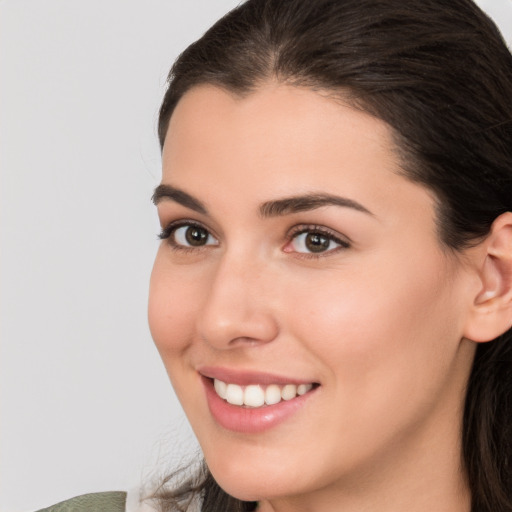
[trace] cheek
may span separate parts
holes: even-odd
[[[359,272],[353,265],[347,273],[340,271],[336,279],[325,279],[308,288],[297,286],[291,290],[294,307],[289,309],[287,323],[293,331],[293,338],[303,345],[322,370],[321,377],[325,395],[325,413],[330,419],[322,421],[324,437],[343,447],[347,467],[369,457],[398,440],[404,439],[429,417],[437,417],[444,404],[456,405],[450,392],[456,374],[454,370],[460,338],[456,320],[456,303],[448,285],[448,275],[443,275],[435,264],[425,268],[421,276],[413,277],[416,273],[414,262],[402,261],[400,272],[383,272],[383,266],[364,265],[364,272]],[[331,452],[326,445],[325,460],[330,460]],[[455,410],[445,406],[444,410]],[[340,464],[335,459],[332,464]]]
[[[199,303],[200,292],[197,279],[193,279],[188,272],[173,267],[166,263],[165,252],[166,247],[162,245],[159,250],[153,267],[150,282],[148,309],[148,318],[150,330],[154,341],[166,365],[169,359],[168,355],[177,355],[186,349],[190,343],[193,335],[192,327],[195,316],[195,309]]]
[[[288,324],[293,326],[295,336],[327,367],[339,386],[356,389],[359,399],[366,389],[370,399],[382,387],[397,388],[404,386],[424,386],[432,376],[439,379],[454,355],[460,338],[460,326],[457,320],[457,302],[451,291],[450,276],[438,254],[433,254],[428,265],[422,264],[420,268],[410,253],[409,258],[386,258],[382,255],[339,271],[337,279],[327,276],[306,290],[298,288],[292,292],[295,306]]]

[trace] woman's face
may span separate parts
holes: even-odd
[[[346,488],[410,472],[419,464],[424,472],[448,456],[458,465],[460,418],[465,385],[473,353],[473,343],[462,340],[469,302],[470,277],[461,260],[443,249],[437,237],[433,197],[426,189],[401,177],[389,127],[381,121],[311,90],[269,83],[242,99],[213,86],[195,87],[182,98],[172,116],[163,152],[163,179],[155,197],[163,235],[151,279],[149,317],[152,334],[177,394],[197,436],[213,475],[226,491],[242,499],[276,498]]]

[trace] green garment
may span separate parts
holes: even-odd
[[[126,496],[126,492],[114,491],[112,492],[106,492],[87,494],[79,496],[37,511],[38,512],[125,512]]]

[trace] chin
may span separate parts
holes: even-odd
[[[280,461],[272,460],[259,460],[241,455],[235,458],[219,457],[206,458],[208,466],[214,478],[222,489],[235,498],[245,501],[258,501],[262,499],[271,499],[298,494],[304,491],[306,486],[302,479],[304,475],[302,466],[298,464],[282,463],[288,459],[283,456]]]
[[[259,501],[263,499],[274,499],[278,497],[295,494],[285,483],[273,478],[269,479],[260,476],[240,474],[232,475],[228,478],[225,474],[217,475],[212,472],[215,479],[221,488],[230,495],[242,501]]]

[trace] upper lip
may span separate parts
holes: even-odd
[[[313,383],[314,381],[310,380],[284,376],[266,372],[262,372],[250,370],[236,370],[224,367],[202,366],[196,371],[205,377],[243,386],[254,384],[266,385],[275,384],[297,384],[295,385]]]

